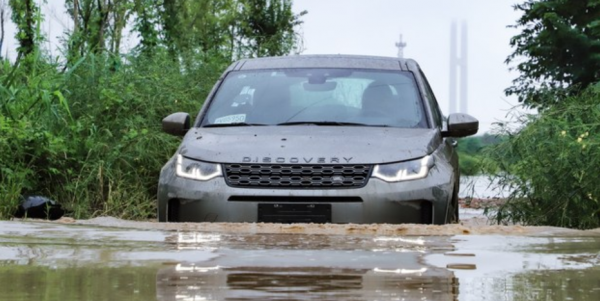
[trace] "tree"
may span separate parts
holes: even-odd
[[[0,60],[2,60],[2,50],[4,42],[5,34],[5,21],[6,11],[6,4],[5,0],[0,0]]]
[[[34,0],[10,0],[9,4],[10,4],[12,11],[12,16],[13,22],[17,25],[18,29],[16,37],[19,43],[18,54],[19,58],[25,57],[35,51],[37,38],[39,38],[36,34],[36,27],[40,22],[40,14],[39,7],[35,4]]]
[[[600,80],[600,0],[528,0],[524,3],[513,6],[517,10],[523,11],[523,15],[512,28],[522,28],[522,32],[511,39],[510,45],[517,49],[506,59],[506,64],[517,63],[516,68],[521,75],[513,81],[513,85],[505,91],[507,95],[516,95],[527,107],[544,109],[550,107],[560,99],[555,93],[571,93],[580,91]]]
[[[135,9],[136,15],[134,28],[138,33],[140,38],[140,42],[138,46],[142,53],[148,55],[152,54],[155,49],[159,44],[160,41],[159,36],[159,27],[160,23],[159,14],[159,6],[152,0],[136,0],[135,4]],[[120,44],[120,32],[119,35],[119,39],[118,43]],[[118,53],[118,46],[117,51]]]
[[[176,59],[189,54],[198,55],[207,59],[228,62],[244,57],[254,57],[270,55],[284,55],[293,52],[299,39],[296,29],[303,22],[299,19],[307,12],[296,14],[292,13],[292,0],[206,0],[202,1],[186,0],[163,0],[161,7],[160,14],[162,29],[161,36],[171,55]]]
[[[136,4],[139,6],[146,5],[145,0],[66,0],[65,3],[67,11],[73,20],[73,29],[68,38],[68,58],[70,62],[75,61],[80,57],[89,52],[99,53],[108,52],[114,54],[118,54],[121,46],[122,33],[131,15],[133,15]]]
[[[301,17],[307,13],[305,10],[296,15],[292,13],[292,0],[240,0],[243,5],[241,29],[244,37],[248,40],[248,47],[250,56],[271,56],[282,55],[290,53],[297,42],[298,38],[295,31],[296,27],[302,24]]]
[[[111,21],[109,27],[111,34],[110,48],[110,52],[114,54],[119,54],[120,52],[122,38],[122,34],[125,27],[130,16],[134,13],[135,3],[129,0],[113,0],[111,16]],[[138,2],[144,0],[137,0]]]

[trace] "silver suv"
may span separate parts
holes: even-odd
[[[289,56],[241,60],[231,65],[216,84],[193,123],[187,113],[173,113],[161,122],[166,133],[185,136],[178,150],[161,171],[158,193],[158,220],[164,222],[206,222],[401,223],[445,224],[458,221],[458,198],[459,180],[458,157],[451,138],[476,134],[479,121],[465,113],[443,116],[424,75],[415,60],[377,57],[335,55],[331,56]]]

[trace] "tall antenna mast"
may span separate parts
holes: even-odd
[[[398,49],[398,58],[404,58],[404,49],[407,45],[407,43],[403,42],[403,37],[401,33],[399,37],[399,42],[395,43],[395,45]]]
[[[468,107],[467,105],[468,99],[468,33],[466,21],[461,21],[461,28],[459,36],[457,22],[453,21],[451,26],[450,41],[450,89],[449,102],[450,104],[449,113],[455,113],[459,111],[462,113],[467,113]],[[458,41],[460,38],[460,48]]]

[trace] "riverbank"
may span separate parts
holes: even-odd
[[[506,198],[460,198],[459,201],[460,208],[481,209],[495,208],[501,205],[506,202]]]

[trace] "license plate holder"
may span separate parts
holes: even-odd
[[[331,223],[332,209],[331,204],[277,204],[270,203],[266,204],[258,204],[258,222],[273,223]]]

